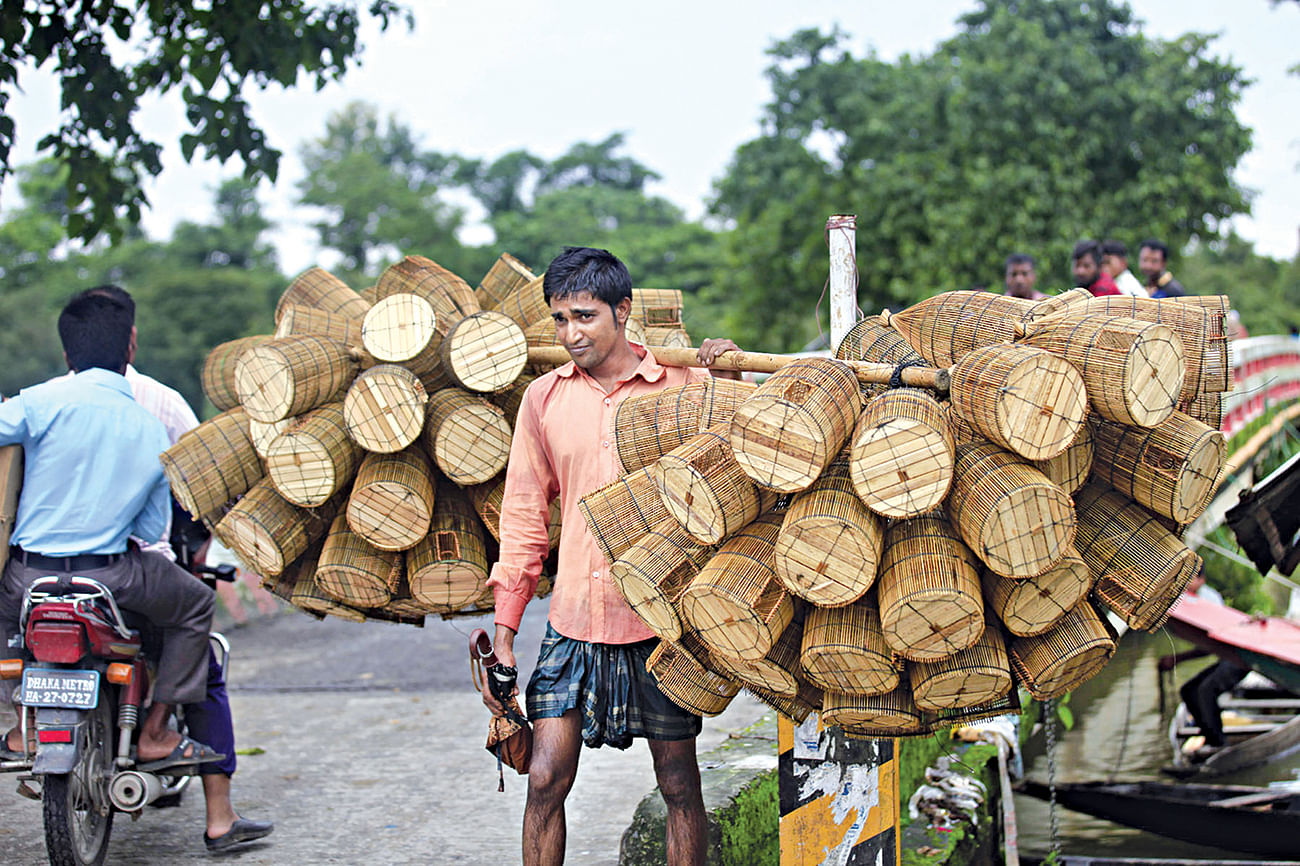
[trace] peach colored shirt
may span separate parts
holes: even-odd
[[[525,607],[533,597],[548,549],[547,523],[550,500],[560,496],[562,528],[557,572],[548,619],[562,636],[595,643],[624,644],[655,636],[632,611],[609,576],[609,564],[593,537],[578,506],[581,497],[617,479],[621,471],[614,440],[613,422],[617,406],[626,398],[708,378],[707,370],[662,366],[641,346],[632,344],[642,359],[635,371],[606,394],[595,379],[570,362],[538,378],[526,390],[516,421],[500,514],[500,555],[488,582],[495,594],[495,622],[517,631]]]

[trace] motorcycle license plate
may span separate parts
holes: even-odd
[[[59,670],[26,668],[23,673],[22,694],[21,703],[26,706],[77,709],[93,709],[97,704],[100,672],[92,670]]]

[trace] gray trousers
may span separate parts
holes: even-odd
[[[132,549],[121,559],[106,567],[75,572],[79,576],[97,580],[111,590],[119,607],[146,616],[161,634],[161,652],[154,687],[154,701],[175,704],[199,703],[205,699],[206,691],[209,634],[213,618],[215,593],[196,577],[160,554]],[[17,633],[23,595],[28,585],[40,577],[61,574],[47,569],[31,568],[11,557],[0,579],[0,659],[18,655],[9,648],[9,638]],[[15,681],[0,681],[12,686]]]

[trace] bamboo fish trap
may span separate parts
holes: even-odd
[[[244,351],[237,359],[235,373],[236,389],[242,405],[250,418],[265,422],[271,422],[306,412],[323,404],[340,400],[357,374],[358,367],[343,344],[318,335],[305,334],[272,340]]]
[[[248,434],[247,417],[242,409],[234,407],[188,431],[175,444],[160,455],[163,470],[177,500],[195,519],[209,521],[215,518],[223,507],[253,487],[263,476],[263,469]]]
[[[1092,677],[1109,660],[1115,649],[1115,637],[1108,625],[1088,601],[1084,600],[1067,614],[1051,629],[1039,635],[1014,638],[1008,648],[1009,659],[1017,680],[1036,700],[1048,700],[1065,694]]]
[[[536,377],[524,374],[510,387],[491,396],[492,402],[502,410],[507,420],[513,429],[517,422],[518,413],[522,405],[524,395],[529,384],[534,381]]]
[[[955,449],[954,437],[938,402],[927,392],[912,388],[898,388],[873,397],[857,422],[850,440],[850,463],[853,487],[869,509],[885,517],[913,517],[935,510],[947,495],[952,478]]]
[[[648,465],[674,449],[683,445],[697,434],[718,424],[730,421],[737,407],[754,393],[756,386],[745,382],[710,377],[705,380],[663,389],[647,394],[630,397],[621,402],[615,412],[614,433],[619,459],[624,471],[629,473]]]
[[[1132,628],[1151,631],[1163,624],[1170,608],[1200,565],[1200,558],[1149,512],[1118,493],[1094,482],[1082,490],[1077,498],[1079,521],[1078,551],[1095,577],[1094,593]]]
[[[989,618],[979,639],[973,646],[935,662],[912,662],[908,667],[914,702],[919,709],[934,712],[950,709],[961,709],[990,703],[1008,694],[1013,685],[1006,645],[998,623]]]
[[[360,608],[380,607],[388,603],[396,589],[401,576],[399,554],[375,548],[349,528],[345,513],[339,513],[332,524],[320,553],[316,573],[316,585],[324,592],[347,605]]]
[[[494,309],[507,315],[526,331],[530,325],[550,318],[551,310],[545,299],[543,287],[544,274],[512,290]]]
[[[644,335],[644,345],[653,346],[684,348],[694,346],[690,336],[684,329],[676,327],[646,327]]]
[[[947,503],[948,513],[964,541],[992,571],[1009,578],[1025,578],[1046,572],[1064,556],[1076,532],[1076,521],[1070,498],[1029,463],[991,443],[960,446],[957,450],[953,489]]]
[[[887,643],[895,652],[912,661],[936,661],[971,646],[978,640],[984,625],[984,613],[978,574],[978,560],[962,543],[945,517],[937,513],[894,523],[887,531],[877,585],[882,630]]]
[[[874,597],[847,606],[834,608],[812,607],[807,611],[802,636],[801,663],[806,676],[823,690],[854,694],[878,694],[891,691],[897,687],[902,666],[885,640],[879,612]]]
[[[739,690],[737,685],[710,671],[683,649],[667,641],[661,641],[646,662],[647,671],[654,677],[662,692],[676,704],[698,715],[716,716],[726,708]]]
[[[675,519],[668,518],[655,525],[609,566],[611,578],[638,617],[660,638],[671,641],[680,640],[683,626],[678,611],[679,598],[711,554],[711,549],[690,536]]]
[[[501,410],[485,400],[457,389],[443,389],[433,394],[428,405],[426,425],[422,434],[425,449],[446,477],[459,485],[465,486],[487,482],[504,469],[509,457],[512,432]]]
[[[1086,563],[1072,547],[1053,568],[1041,575],[1021,580],[1005,578],[989,571],[984,572],[982,580],[987,608],[996,614],[1007,630],[1018,636],[1032,636],[1048,630],[1087,595],[1092,585],[1092,576]]]
[[[488,563],[482,529],[464,492],[449,484],[440,484],[436,496],[437,503],[428,535],[406,553],[407,575],[412,597],[434,611],[455,610],[483,596],[486,590]]]
[[[1185,366],[1182,342],[1168,326],[1125,318],[1095,316],[1055,317],[1031,326],[1021,344],[1047,350],[1069,361],[1081,375],[1093,410],[1102,417],[1115,422],[1142,427],[1152,427],[1169,417],[1183,388]]]
[[[474,508],[491,536],[499,543],[501,539],[500,528],[501,508],[504,496],[505,478],[504,473],[495,479],[466,489]],[[559,545],[562,523],[561,500],[557,497],[550,502],[549,507],[548,539],[550,550],[555,550]]]
[[[1094,441],[1092,423],[1085,423],[1079,426],[1079,431],[1065,451],[1054,457],[1045,460],[1031,461],[1050,481],[1058,486],[1067,494],[1074,494],[1086,484],[1092,470],[1094,459]]]
[[[1182,524],[1190,523],[1204,511],[1213,497],[1226,456],[1226,442],[1222,433],[1180,412],[1175,412],[1168,420],[1151,429],[1137,429],[1107,422],[1096,423],[1093,431],[1096,454],[1093,476],[1144,507]]]
[[[925,721],[923,715],[914,702],[907,678],[903,675],[897,688],[887,693],[871,695],[838,693],[833,691],[825,691],[822,707],[822,719],[825,724],[838,726],[849,736],[885,736],[920,732]]]
[[[649,469],[641,469],[621,477],[603,487],[584,496],[578,503],[588,527],[609,563],[619,559],[647,532],[670,516]]]
[[[440,345],[440,359],[444,368],[455,382],[462,387],[475,392],[490,393],[509,387],[519,377],[527,363],[527,344],[523,331],[505,314],[493,311],[480,311],[467,314],[448,329]]]
[[[1014,345],[990,345],[967,353],[952,371],[950,395],[953,410],[988,439],[1031,460],[1048,459],[1064,451],[1074,439],[1087,414],[1087,393],[1082,379],[1069,362],[1041,349]]]
[[[808,358],[792,362],[771,375],[732,415],[730,430],[730,440],[735,459],[749,476],[760,485],[779,492],[797,492],[810,486],[841,450],[852,432],[862,402],[856,375],[849,367],[832,359]]]
[[[961,360],[972,351],[980,347],[1012,341],[1016,335],[1016,323],[1030,316],[1034,306],[1032,301],[981,291],[951,291],[932,296],[896,314],[881,314],[885,323],[899,332],[922,357],[936,366],[947,367]]]
[[[302,334],[316,334],[344,344],[349,347],[359,346],[361,342],[361,320],[348,318],[312,307],[295,304],[285,305],[274,334],[275,338],[280,338]]]
[[[636,288],[632,289],[632,309],[630,315],[643,323],[647,328],[656,327],[666,327],[673,328],[680,327],[682,320],[683,294],[680,290],[670,289],[657,289]]]
[[[263,575],[278,575],[292,562],[325,537],[340,505],[335,499],[316,509],[298,508],[279,495],[268,477],[254,485],[219,522],[213,532],[227,547],[236,552],[249,569]]]
[[[802,619],[796,616],[777,639],[764,657],[754,660],[734,660],[714,654],[711,659],[721,668],[720,672],[729,679],[756,691],[766,692],[778,697],[793,698],[797,696],[800,674],[800,652],[803,629]]]
[[[223,342],[212,349],[206,357],[201,374],[201,384],[206,397],[218,411],[226,411],[238,407],[240,403],[235,380],[236,363],[243,352],[270,341],[273,337],[266,335],[256,335]]]
[[[341,280],[319,267],[312,267],[294,279],[278,301],[274,319],[278,325],[284,315],[286,308],[292,305],[312,307],[348,319],[359,320],[365,316],[370,304]]]
[[[427,535],[436,500],[431,464],[418,445],[392,454],[369,453],[363,458],[349,497],[346,515],[350,528],[377,549],[393,551],[407,550]]]
[[[892,363],[904,366],[919,366],[929,364],[915,350],[899,332],[889,327],[881,316],[870,316],[860,320],[846,333],[835,353],[836,359],[850,361],[864,361],[874,363]],[[865,401],[888,390],[887,385],[859,383]]]
[[[392,453],[405,449],[418,439],[426,421],[427,393],[417,376],[406,368],[392,364],[381,364],[362,371],[349,388],[343,400],[343,409],[348,434],[353,441],[369,452]]]
[[[361,457],[361,449],[348,437],[341,403],[332,403],[320,407],[302,416],[268,446],[267,472],[280,494],[291,503],[304,507],[316,507],[327,501],[352,480]]]
[[[318,587],[315,577],[319,553],[318,549],[303,554],[299,559],[286,568],[283,574],[292,584],[289,600],[294,606],[308,613],[321,618],[332,616],[352,622],[364,622],[366,618],[364,613],[338,601]]]
[[[710,649],[728,658],[751,660],[763,658],[794,617],[794,605],[791,596],[778,579],[773,566],[773,553],[783,514],[771,513],[759,518],[723,543],[681,596],[681,611],[693,629]]]
[[[271,443],[282,433],[299,420],[293,416],[273,422],[264,422],[248,419],[248,433],[254,449],[258,456],[265,460]]]
[[[750,693],[762,702],[782,715],[789,718],[796,724],[801,724],[812,714],[820,710],[824,700],[824,694],[822,690],[806,680],[801,679],[797,680],[797,692],[793,695],[781,695],[753,686],[749,686]]]
[[[668,512],[695,538],[704,544],[716,544],[756,518],[761,510],[759,491],[734,458],[727,435],[728,424],[723,423],[701,433],[661,458],[649,467],[649,472]]]
[[[817,605],[831,607],[849,604],[862,597],[874,582],[885,533],[880,520],[867,509],[854,493],[847,460],[842,454],[808,489],[795,497],[787,509],[774,552],[774,566],[782,582],[790,592]]]
[[[386,363],[400,363],[421,378],[431,375],[441,366],[440,348],[442,340],[434,307],[427,299],[415,294],[403,293],[388,296],[376,302],[367,314],[362,325],[362,339],[365,350],[378,361]]]
[[[512,292],[536,278],[530,269],[515,257],[507,253],[502,253],[481,280],[475,292],[481,308],[485,310],[492,310]]]

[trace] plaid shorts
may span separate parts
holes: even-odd
[[[646,669],[646,661],[658,642],[654,639],[624,645],[591,643],[561,636],[548,622],[537,665],[526,689],[527,713],[530,719],[559,717],[571,709],[580,709],[583,717],[583,740],[587,746],[595,748],[606,745],[625,750],[636,736],[656,740],[683,740],[697,736],[702,729],[702,719],[677,705],[662,693],[653,677]]]

